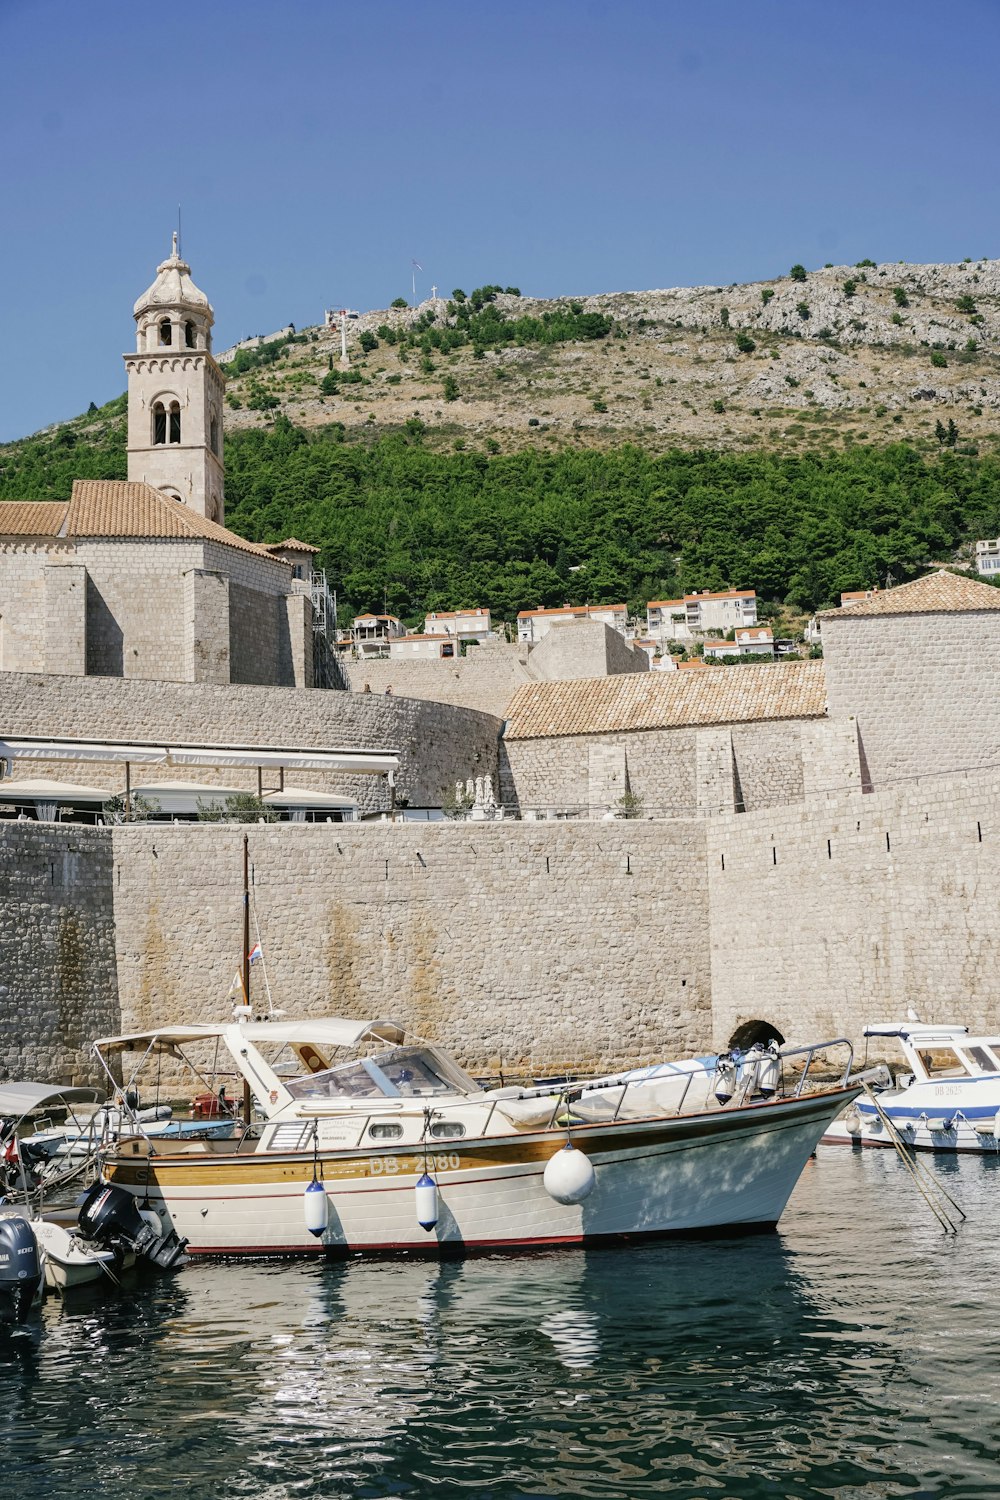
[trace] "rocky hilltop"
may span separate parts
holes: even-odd
[[[419,419],[430,442],[499,452],[530,445],[607,447],[632,439],[653,450],[674,447],[829,449],[864,441],[886,443],[905,439],[924,448],[993,446],[1000,400],[1000,261],[972,260],[955,265],[865,264],[803,270],[751,284],[667,289],[545,300],[492,290],[491,306],[505,321],[554,318],[572,309],[608,320],[603,336],[480,346],[436,347],[432,335],[461,325],[461,304],[444,298],[362,314],[348,321],[349,378],[341,380],[339,330],[321,327],[238,345],[229,383],[227,424],[231,429],[266,424],[281,410],[302,427],[341,421],[348,430],[388,431]]]

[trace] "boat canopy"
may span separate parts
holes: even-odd
[[[61,1085],[28,1081],[0,1084],[0,1116],[20,1118],[60,1104],[95,1103],[103,1097],[102,1092],[94,1087]]]
[[[912,1040],[916,1042],[946,1041],[968,1035],[969,1027],[953,1024],[933,1024],[914,1022],[878,1023],[866,1026],[863,1033],[865,1037],[880,1036],[895,1037]]]
[[[159,1050],[172,1051],[186,1044],[213,1038],[241,1037],[255,1043],[302,1044],[309,1043],[343,1047],[355,1046],[367,1036],[395,1045],[404,1039],[405,1029],[388,1020],[352,1020],[336,1018],[321,1018],[315,1020],[273,1021],[167,1026],[146,1031],[99,1039],[93,1045],[102,1052],[138,1050]]]

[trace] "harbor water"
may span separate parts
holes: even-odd
[[[443,1263],[370,1261],[190,1265],[174,1276],[140,1278],[119,1293],[48,1299],[33,1326],[0,1332],[0,1428],[5,1492],[13,1500],[156,1500],[168,1496],[266,1500],[465,1496],[496,1500],[563,1497],[753,1500],[757,1497],[994,1498],[1000,1493],[1000,1345],[998,1327],[1000,1157],[935,1163],[935,1170],[969,1215],[958,1236],[945,1236],[891,1152],[822,1148],[808,1166],[776,1235],[584,1253],[568,1251]]]

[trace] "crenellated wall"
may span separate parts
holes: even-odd
[[[874,793],[834,793],[780,809],[665,822],[473,823],[252,826],[249,831],[254,904],[276,1006],[293,1013],[393,1016],[456,1049],[473,1069],[606,1068],[721,1046],[742,1021],[765,1016],[795,1041],[846,1035],[859,1043],[866,1021],[918,1015],[995,1030],[1000,1022],[1000,939],[994,914],[1000,878],[1000,775],[981,772],[967,777],[929,778]],[[229,983],[240,956],[241,828],[222,824],[89,829],[0,824],[0,1070],[8,1076],[74,1076],[86,1070],[86,1042],[99,1031],[226,1014]]]

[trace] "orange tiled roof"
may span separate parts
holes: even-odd
[[[266,548],[250,542],[192,510],[154,487],[141,482],[123,481],[76,480],[73,484],[66,523],[66,534],[73,538],[193,539],[214,541],[276,562]]]
[[[709,600],[756,598],[755,590],[728,590],[714,593],[706,592],[686,595],[684,599],[685,604],[692,602],[696,603]]]
[[[303,552],[319,553],[321,549],[293,538],[289,538],[281,542],[260,544],[267,550],[271,552],[283,550],[291,550]]]
[[[607,604],[605,605],[552,607],[533,610],[523,610],[518,613],[517,619],[536,617],[555,614],[565,614],[570,613],[583,614],[612,611],[627,612],[627,604]]]
[[[580,681],[527,683],[516,690],[508,710],[507,739],[525,739],[820,717],[826,713],[826,683],[822,661],[743,666],[738,672],[707,668],[686,677],[683,672],[627,674]]]
[[[0,506],[0,537],[57,536],[60,532],[68,510],[65,502],[41,501],[1,501]]]
[[[845,619],[886,615],[1000,611],[1000,590],[967,576],[939,570],[913,582],[880,592],[858,602],[821,612],[819,619]]]
[[[654,601],[647,602],[647,610],[656,609],[669,608],[682,609],[685,603],[684,599],[675,599],[677,600]]]

